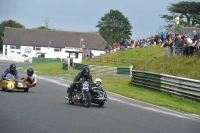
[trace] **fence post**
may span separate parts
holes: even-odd
[[[70,67],[69,68],[70,64],[70,58],[68,58],[68,71]]]
[[[133,67],[131,64],[130,69],[130,77],[132,77],[132,73]]]

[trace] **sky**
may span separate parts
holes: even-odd
[[[105,14],[110,12],[111,9],[120,11],[130,22],[130,23],[133,28],[131,29],[132,33],[131,40],[146,38],[152,35],[155,35],[160,26],[163,26],[167,24],[159,15],[170,14],[166,7],[173,3],[177,3],[183,0],[120,0],[0,0],[0,23],[6,20],[14,20],[23,25],[28,29],[36,28],[40,26],[45,26],[45,21],[48,20],[48,24],[52,30],[53,29],[65,31],[86,32],[95,32],[99,30],[96,26],[101,19]]]

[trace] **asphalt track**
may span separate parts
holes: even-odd
[[[30,91],[26,93],[21,90],[16,90],[12,92],[8,92],[0,91],[0,132],[3,133],[70,133],[200,133],[200,117],[195,115],[185,114],[158,107],[137,101],[111,93],[107,93],[109,98],[104,107],[100,107],[94,104],[89,108],[86,108],[82,105],[77,104],[75,105],[70,105],[63,97],[67,95],[66,90],[70,83],[69,81],[64,80],[58,76],[46,76],[38,75],[38,83],[36,87],[30,89]],[[0,62],[0,71],[1,73],[11,64],[8,62]],[[16,63],[18,67],[28,66],[33,65],[28,63]],[[24,72],[19,71],[19,78],[25,76]]]

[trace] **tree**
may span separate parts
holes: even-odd
[[[44,21],[46,26],[40,26],[34,29],[48,30],[52,30],[48,27],[51,27],[48,25],[49,21],[48,18]]]
[[[6,20],[2,22],[1,21],[0,28],[0,51],[2,51],[3,47],[3,40],[5,27],[21,28],[25,28],[23,25],[13,20]]]
[[[116,42],[120,42],[122,38],[123,39],[130,39],[131,34],[132,35],[131,31],[132,27],[130,24],[129,20],[123,14],[117,10],[110,10],[110,12],[104,15],[98,23],[97,27],[99,28],[99,32],[102,37],[109,43],[112,44]]]
[[[169,10],[171,14],[169,15],[165,14],[160,16],[162,17],[160,18],[164,18],[168,25],[165,26],[165,28],[168,28],[173,26],[173,18],[179,16],[180,19],[179,26],[188,27],[200,27],[200,2],[190,1],[182,1],[178,3],[170,3],[170,6],[167,7],[167,10]]]
[[[40,26],[34,29],[46,30],[51,30],[51,29],[44,26]]]

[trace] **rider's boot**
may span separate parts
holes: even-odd
[[[68,92],[68,95],[69,101],[72,101],[72,93],[70,92]]]

